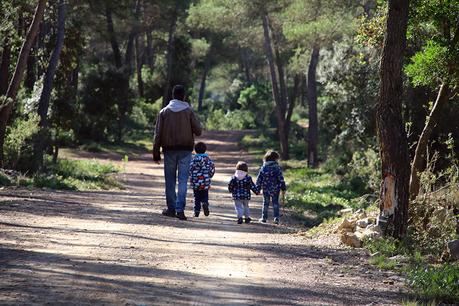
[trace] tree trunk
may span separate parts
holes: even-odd
[[[308,145],[308,166],[315,169],[318,165],[318,125],[317,102],[317,89],[316,72],[317,66],[319,59],[319,54],[320,50],[318,46],[313,47],[310,61],[308,69],[307,89],[307,93],[309,110]]]
[[[405,237],[408,219],[409,191],[409,180],[410,168],[407,139],[402,117],[402,98],[403,94],[402,63],[405,48],[409,6],[409,0],[388,0],[388,14],[386,31],[380,67],[380,81],[379,98],[376,117],[382,167],[382,187],[380,209],[382,218],[387,220],[387,226],[384,230],[385,234],[391,235],[396,238]]]
[[[163,107],[166,106],[171,98],[171,83],[170,85],[172,70],[172,63],[174,52],[174,36],[176,25],[176,20],[177,19],[173,18],[173,22],[170,25],[168,36],[167,48],[166,63],[166,69],[165,84],[162,103]]]
[[[243,67],[246,81],[247,85],[249,85],[249,87],[252,83],[252,79],[250,69],[250,58],[247,50],[245,49],[244,48],[241,52],[242,62]]]
[[[210,66],[210,56],[209,53],[206,57],[205,61],[204,68],[201,80],[198,98],[198,112],[202,111],[203,105],[203,101],[205,93],[206,80],[207,76]]]
[[[37,44],[35,44],[35,48],[33,49],[31,51],[28,57],[27,62],[26,75],[24,83],[25,88],[26,88],[29,93],[33,91],[34,86],[37,79],[36,66],[37,61],[34,53],[35,51],[34,49],[37,49]]]
[[[295,74],[293,87],[290,93],[288,101],[289,101],[288,106],[286,117],[286,127],[287,135],[290,135],[291,123],[291,119],[296,102],[297,98],[298,98],[300,89],[301,77]]]
[[[135,39],[136,59],[136,67],[137,81],[138,93],[140,97],[144,97],[144,83],[142,77],[142,69],[144,62],[144,51],[142,51],[140,46],[139,39],[138,35]]]
[[[64,42],[65,26],[66,8],[66,4],[64,0],[59,0],[58,5],[57,34],[56,43],[53,51],[50,60],[44,79],[43,87],[38,106],[38,114],[40,118],[39,124],[40,130],[37,136],[34,144],[33,171],[39,170],[43,164],[43,158],[46,145],[46,141],[48,133],[48,115],[49,105],[53,84],[54,77],[58,66],[60,55]]]
[[[106,18],[107,32],[109,36],[110,41],[113,52],[114,59],[115,63],[115,65],[118,69],[122,67],[122,63],[121,54],[119,47],[119,45],[116,38],[116,34],[114,30],[114,28],[111,8],[109,4],[106,4],[106,12],[105,10]]]
[[[447,84],[441,84],[435,103],[427,119],[424,127],[416,146],[415,154],[413,160],[411,167],[410,182],[410,197],[413,201],[419,193],[420,187],[420,182],[419,173],[424,170],[426,160],[425,159],[428,143],[431,135],[438,121],[442,109],[447,102],[450,96],[450,90]]]
[[[6,127],[13,108],[13,107],[17,94],[26,66],[27,59],[32,45],[38,32],[39,25],[43,17],[44,11],[46,4],[46,0],[39,0],[36,8],[32,22],[29,28],[19,54],[14,74],[7,91],[6,95],[10,100],[0,106],[0,167],[3,167],[4,159],[3,148],[5,137]]]
[[[151,72],[154,70],[155,56],[153,48],[153,40],[152,35],[150,30],[148,30],[146,34],[146,62]]]
[[[5,95],[7,91],[8,87],[9,77],[9,69],[11,57],[11,47],[8,41],[5,39],[2,55],[0,70],[0,96]]]
[[[288,137],[286,137],[286,132],[285,119],[284,115],[281,110],[281,105],[280,96],[277,78],[272,47],[270,35],[269,24],[269,16],[265,13],[263,17],[264,40],[266,56],[267,56],[270,72],[272,88],[273,98],[275,102],[275,107],[277,122],[279,138],[281,150],[281,159],[289,159],[288,144]]]

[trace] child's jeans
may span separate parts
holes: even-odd
[[[200,212],[201,210],[201,204],[208,204],[208,191],[210,190],[194,190],[194,211],[196,212]]]
[[[245,218],[250,218],[249,201],[250,200],[238,199],[234,199],[236,213],[238,218],[243,218],[241,217],[245,216]]]
[[[279,192],[278,192],[271,196],[267,194],[263,193],[263,199],[262,218],[265,220],[269,219],[268,218],[268,211],[270,202],[272,202],[273,209],[274,213],[274,218],[279,218]]]

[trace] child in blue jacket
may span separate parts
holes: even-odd
[[[208,192],[211,186],[211,179],[215,173],[215,169],[214,164],[206,152],[207,146],[202,142],[198,142],[195,146],[195,151],[196,153],[193,157],[190,163],[190,168],[189,172],[190,182],[193,189],[195,202],[194,209],[194,216],[199,217],[202,205],[205,217],[209,215],[209,209]]]
[[[265,155],[263,159],[263,164],[257,176],[256,185],[259,190],[263,190],[263,199],[262,218],[258,221],[266,223],[268,216],[268,210],[270,202],[272,203],[274,214],[274,223],[279,225],[279,197],[280,191],[285,192],[286,190],[286,186],[281,169],[277,162],[280,156],[276,151],[269,150]]]
[[[233,199],[235,204],[235,208],[237,215],[237,223],[242,225],[243,221],[243,215],[245,218],[245,223],[249,223],[251,222],[249,206],[249,202],[251,198],[251,191],[259,195],[259,191],[254,183],[252,179],[248,174],[248,166],[246,162],[239,161],[236,166],[236,170],[230,181],[228,185],[228,189],[232,194]]]

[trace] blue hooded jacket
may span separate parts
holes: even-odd
[[[286,186],[282,172],[281,168],[276,161],[269,161],[264,163],[259,172],[257,177],[256,184],[257,188],[263,190],[263,194],[266,194],[272,196],[278,194],[280,190],[286,191]]]

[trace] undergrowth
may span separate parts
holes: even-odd
[[[93,160],[77,160],[59,159],[56,165],[49,160],[47,160],[42,171],[30,176],[19,174],[12,176],[8,176],[2,173],[0,181],[0,185],[16,185],[30,187],[70,190],[93,190],[121,188],[121,184],[111,175],[120,171],[120,169],[111,164],[103,164]]]

